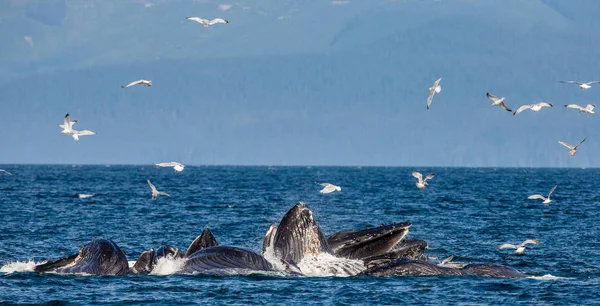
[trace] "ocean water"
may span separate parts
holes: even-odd
[[[387,167],[232,167],[189,166],[181,173],[152,166],[100,166],[2,165],[16,177],[0,175],[0,303],[149,304],[195,303],[202,304],[387,304],[410,303],[435,304],[596,304],[600,302],[600,219],[599,169],[415,168],[422,173],[437,173],[425,190],[417,189],[409,168]],[[148,275],[102,276],[44,274],[28,272],[36,262],[75,254],[80,246],[95,237],[110,238],[126,251],[129,260],[134,262],[142,251],[168,243],[183,250],[208,226],[221,245],[241,246],[260,252],[263,237],[270,224],[277,223],[297,201],[305,201],[325,233],[404,221],[413,222],[408,237],[426,240],[430,244],[426,254],[441,259],[455,254],[455,261],[506,265],[532,276],[525,279],[506,279],[456,276],[410,277],[319,276],[301,277],[256,274],[228,276],[191,275]],[[513,250],[497,250],[496,246],[504,242],[519,243],[526,239],[538,239],[540,245],[529,245],[524,256],[516,256]],[[527,196],[534,193],[546,194],[553,185],[558,185],[550,205],[545,207],[540,200],[528,200]],[[341,193],[321,194],[315,182],[330,182],[342,187]],[[173,196],[152,201],[146,179],[150,179],[159,189]],[[90,198],[78,198],[76,194],[92,194]]]

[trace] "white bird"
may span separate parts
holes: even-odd
[[[14,176],[13,174],[3,169],[0,169],[0,173],[6,173],[7,175]]]
[[[533,111],[537,112],[543,108],[541,107],[553,107],[553,105],[549,103],[545,102],[541,102],[534,104],[524,105],[518,108],[513,114],[514,115],[515,115],[527,109],[531,109]]]
[[[149,87],[152,86],[152,82],[151,80],[147,80],[141,79],[130,83],[127,85],[123,85],[120,87],[125,88],[141,84]]]
[[[499,98],[493,95],[488,92],[486,95],[493,103],[492,102],[491,106],[499,106],[508,111],[511,112],[512,110],[507,107],[504,102],[505,101],[505,97]]]
[[[600,83],[599,81],[592,81],[584,83],[583,82],[575,81],[559,81],[562,83],[571,83],[578,84],[581,90],[586,90],[590,88],[591,88],[591,84],[593,84]]]
[[[180,172],[183,171],[185,166],[183,164],[176,162],[166,162],[162,163],[159,163],[155,164],[156,166],[163,167],[173,167],[176,172]]]
[[[579,112],[582,112],[587,114],[589,118],[589,114],[595,114],[595,112],[593,111],[595,107],[595,105],[591,104],[587,104],[585,108],[580,106],[576,104],[566,104],[568,105],[563,105],[567,108],[571,108],[579,110]]]
[[[434,173],[428,174],[423,180],[422,174],[416,171],[412,171],[412,175],[419,180],[416,182],[416,186],[420,189],[426,188],[425,187],[427,184],[428,186],[427,180],[432,179],[435,175]]]
[[[336,191],[341,192],[341,187],[328,183],[322,183],[318,185],[320,185],[324,187],[323,189],[318,192],[322,193],[330,193]]]
[[[508,244],[507,243],[497,246],[497,249],[502,249],[507,248],[516,249],[515,253],[518,255],[522,255],[524,253],[525,249],[525,245],[530,244],[536,244],[540,243],[536,240],[525,240],[525,241],[518,245]]]
[[[152,191],[152,200],[156,200],[156,199],[159,195],[163,195],[169,197],[170,197],[170,195],[164,192],[158,191],[155,186],[151,183],[149,179],[147,179],[147,182],[150,187]]]
[[[77,122],[77,120],[70,120],[70,115],[67,113],[64,118],[64,122],[62,125],[58,124],[59,128],[60,127],[64,129],[60,132],[61,134],[70,135],[77,141],[79,140],[79,136],[94,135],[96,135],[96,132],[94,132],[87,130],[76,130],[72,128],[73,124]]]
[[[208,28],[211,25],[218,24],[216,23],[221,23],[226,24],[230,22],[226,20],[221,18],[217,18],[210,20],[197,17],[186,17],[187,20],[190,20],[195,21],[204,25],[204,27]]]
[[[78,121],[76,120],[70,120],[70,116],[69,113],[67,113],[64,118],[64,120],[63,124],[56,124],[64,130],[59,133],[64,134],[70,135],[72,131],[72,126]]]
[[[427,101],[427,109],[429,109],[432,102],[432,99],[435,93],[440,93],[441,91],[441,85],[439,85],[440,82],[442,78],[440,78],[434,82],[432,86],[432,87],[429,88],[429,95]]]
[[[527,198],[530,199],[542,199],[544,204],[547,206],[552,200],[550,199],[550,195],[554,192],[557,187],[558,186],[554,186],[550,191],[547,197],[542,196],[544,195],[537,194],[531,195]]]
[[[77,197],[81,199],[83,199],[90,198],[94,196],[93,194],[77,194]]]
[[[438,266],[452,268],[458,268],[458,269],[462,268],[468,264],[461,262],[453,262],[452,260],[454,259],[454,255],[452,255],[442,260],[438,265]]]
[[[558,141],[558,143],[570,149],[569,153],[568,154],[572,156],[576,154],[577,150],[577,147],[581,144],[587,139],[585,137],[581,142],[574,146],[571,145],[561,141]]]

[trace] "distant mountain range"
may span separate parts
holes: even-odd
[[[558,83],[563,79],[600,80],[597,67],[600,39],[595,33],[600,6],[596,1],[445,0],[253,1],[55,1],[0,1],[0,39],[5,42],[0,50],[0,121],[0,163],[146,163],[175,160],[188,164],[489,166],[599,167],[600,162],[593,158],[600,152],[600,139],[596,139],[600,119],[563,108],[565,103],[598,103],[600,85],[583,92],[575,85]],[[490,104],[484,93],[505,96],[509,108],[546,100],[556,106],[536,113],[527,111],[515,116]],[[99,132],[75,142],[55,126],[68,111],[79,127]],[[221,17],[231,22],[208,27],[184,19],[188,16]],[[429,112],[425,107],[429,86],[441,76],[442,92],[435,96]],[[589,137],[573,158],[556,140],[575,143]],[[119,86],[141,78],[153,80],[153,86],[123,89]]]

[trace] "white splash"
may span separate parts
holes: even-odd
[[[336,257],[336,256],[327,253],[323,253],[316,256],[305,256],[298,265],[302,272],[306,276],[318,276],[322,277],[331,276],[352,276],[361,272],[365,268],[362,261]]]
[[[16,262],[12,262],[0,267],[0,272],[3,273],[25,272],[33,272],[35,267],[38,263],[37,263],[33,261],[29,261],[25,262],[18,261]]]
[[[94,196],[93,194],[77,194],[77,197],[81,199],[90,198]]]
[[[134,264],[135,266],[136,261],[128,261],[128,266],[129,268],[133,268]]]
[[[178,259],[174,259],[170,257],[164,257],[159,259],[150,274],[155,275],[168,275],[176,273],[180,271],[184,266],[187,259],[182,258]]]
[[[538,280],[554,280],[569,279],[569,278],[554,276],[550,274],[545,274],[547,275],[540,276],[536,276],[526,277],[528,278]]]

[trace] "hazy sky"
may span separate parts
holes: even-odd
[[[563,107],[564,103],[595,104],[600,96],[600,84],[585,91],[559,80],[600,80],[595,64],[600,56],[600,37],[582,29],[599,28],[600,2],[592,0],[559,0],[503,1],[481,0],[265,1],[185,1],[181,0],[65,1],[0,1],[0,121],[0,163],[141,164],[173,160],[188,164],[301,165],[501,166],[599,167],[598,119]],[[547,101],[555,107],[537,112],[527,111],[516,115],[490,105],[486,92],[506,98],[506,105],[515,110],[521,105]],[[96,136],[84,136],[77,142],[61,133],[57,125],[67,112],[78,121],[74,128],[96,131]],[[231,22],[207,27],[184,18],[188,16],[221,17]],[[442,91],[434,97],[431,110],[425,110],[429,86],[441,76]],[[122,85],[138,79],[153,80],[153,86],[122,89]],[[588,137],[574,157],[557,140],[574,144]]]

